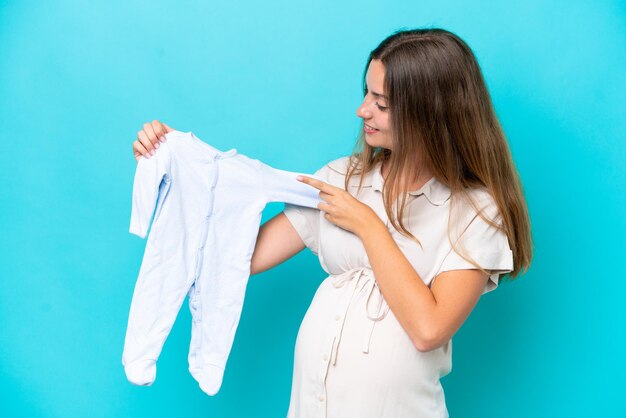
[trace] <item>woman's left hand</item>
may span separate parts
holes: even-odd
[[[324,217],[329,221],[340,227],[353,233],[360,237],[366,231],[376,222],[382,222],[376,213],[367,205],[361,202],[344,190],[313,178],[306,176],[298,176],[298,180],[320,190],[320,197],[324,202],[318,203],[318,208],[325,212]]]

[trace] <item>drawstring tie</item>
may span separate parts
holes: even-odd
[[[389,311],[389,307],[383,297],[379,289],[372,270],[366,267],[362,267],[349,270],[338,275],[330,275],[331,282],[335,288],[339,288],[351,282],[354,284],[348,302],[346,303],[342,319],[338,315],[334,318],[341,321],[333,341],[333,346],[331,356],[331,362],[335,366],[338,349],[348,309],[355,294],[364,289],[368,292],[365,306],[366,316],[372,322],[371,327],[364,341],[363,349],[363,353],[368,353],[373,330],[376,323],[384,318]],[[372,295],[376,293],[377,304],[373,304],[376,308],[375,314],[371,314],[371,307]]]

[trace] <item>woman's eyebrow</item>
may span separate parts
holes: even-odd
[[[377,98],[383,98],[387,100],[388,98],[388,97],[382,94],[369,90],[367,86],[364,88],[371,93],[371,94]]]
[[[387,96],[383,95],[382,94],[371,91],[371,94],[378,98],[380,97],[381,98],[388,99]]]

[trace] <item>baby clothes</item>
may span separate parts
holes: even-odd
[[[190,372],[205,393],[213,395],[218,392],[240,317],[254,249],[264,207],[270,202],[285,202],[315,209],[320,201],[318,190],[295,179],[298,173],[275,169],[261,162],[238,153],[236,149],[223,152],[202,141],[190,132],[173,131],[166,134],[167,142],[163,142],[153,157],[139,160],[134,178],[130,232],[144,239],[152,223],[131,303],[122,361],[128,379],[132,384],[150,386],[156,378],[156,362],[186,295],[192,316],[192,333],[188,358]]]

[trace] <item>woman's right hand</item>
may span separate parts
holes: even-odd
[[[148,158],[155,153],[156,149],[158,149],[160,143],[166,141],[165,134],[174,130],[174,129],[165,124],[155,120],[150,123],[145,123],[142,130],[138,131],[137,136],[137,140],[133,142],[132,146],[135,159],[138,161],[141,156]]]

